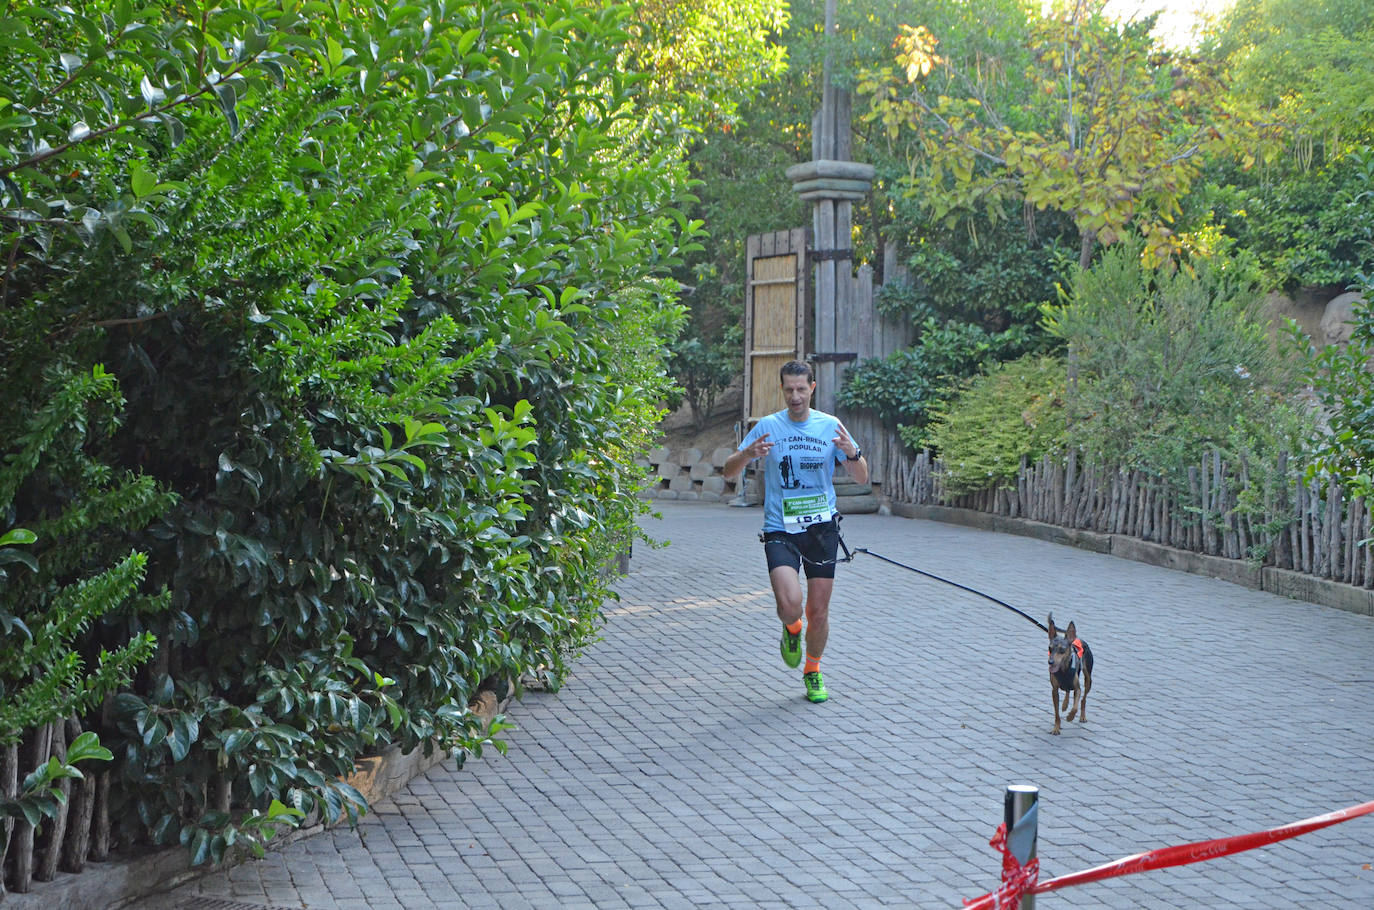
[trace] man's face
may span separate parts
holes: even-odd
[[[805,375],[784,375],[782,379],[782,390],[790,416],[797,418],[804,418],[809,409],[811,397],[815,387],[815,383],[808,380]]]

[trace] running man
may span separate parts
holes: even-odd
[[[829,698],[819,666],[828,638],[828,610],[833,589],[839,534],[833,478],[835,464],[843,463],[849,476],[858,483],[866,483],[870,474],[860,449],[838,418],[810,408],[816,382],[810,365],[792,360],[781,367],[780,378],[787,409],[763,417],[724,464],[725,479],[739,477],[748,461],[764,458],[764,512],[763,535],[767,564],[778,616],[784,626],[780,646],[783,662],[793,669],[802,662],[803,600],[799,569],[804,565],[807,582],[804,613],[806,652],[802,676],[808,700],[819,703]]]

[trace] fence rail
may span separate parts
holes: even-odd
[[[894,502],[927,505],[946,505],[1073,528],[1136,537],[1188,551],[1259,563],[1366,588],[1374,588],[1374,515],[1365,499],[1348,493],[1335,479],[1305,481],[1302,468],[1280,457],[1275,474],[1263,481],[1252,477],[1248,463],[1229,464],[1215,451],[1187,471],[1187,490],[1140,471],[1111,470],[1081,463],[1077,452],[1022,463],[1014,482],[968,494],[948,491],[939,460],[926,451],[913,455],[889,436],[882,488]]]

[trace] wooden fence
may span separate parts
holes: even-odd
[[[61,779],[56,785],[63,795],[55,818],[43,818],[39,830],[23,818],[0,821],[0,867],[6,871],[1,891],[28,892],[34,882],[53,881],[58,871],[81,872],[88,861],[102,861],[108,858],[110,847],[110,817],[108,812],[109,772],[95,772],[88,766],[84,779]],[[0,785],[5,796],[12,799],[18,795],[23,774],[48,763],[50,758],[65,759],[67,747],[81,732],[80,724],[73,718],[28,731],[21,743],[0,748]]]
[[[911,320],[878,312],[874,300],[882,285],[875,285],[873,268],[865,264],[854,273],[849,273],[846,295],[853,313],[836,328],[836,343],[839,348],[856,354],[855,366],[873,358],[881,360],[910,345],[912,337]],[[868,409],[838,408],[834,411],[864,450],[873,477],[881,477],[887,468],[885,458],[891,449],[890,440],[900,441],[875,413]],[[899,261],[894,244],[884,244],[884,282],[903,284],[910,282],[909,272]]]
[[[1187,473],[1187,491],[1138,471],[1105,470],[1080,463],[1076,453],[1022,464],[1013,484],[962,495],[946,492],[939,461],[926,452],[913,455],[889,435],[882,489],[894,502],[946,505],[1073,528],[1135,537],[1194,552],[1255,562],[1366,588],[1374,588],[1374,515],[1363,497],[1350,496],[1335,480],[1305,482],[1302,469],[1280,458],[1276,477],[1267,484],[1252,476],[1247,464],[1229,465],[1215,451]]]

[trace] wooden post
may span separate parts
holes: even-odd
[[[34,856],[35,828],[26,821],[17,821],[14,843],[14,891],[26,894],[31,889],[34,869]],[[51,727],[46,725],[30,732],[29,764],[35,769],[48,761],[51,739]]]
[[[71,828],[64,850],[60,868],[65,872],[78,873],[83,871],[90,843],[91,828],[94,815],[96,788],[96,778],[90,769],[83,769],[84,777],[76,782],[69,815]],[[78,719],[72,718],[67,721],[68,742],[72,742],[82,733]]]
[[[835,331],[837,264],[834,258],[820,258],[816,264],[815,331],[815,345],[818,352],[834,354],[836,338]],[[816,203],[813,214],[813,233],[817,251],[833,251],[836,243],[835,204],[833,200],[823,199]],[[814,404],[820,411],[834,413],[836,364],[832,361],[823,361],[814,365],[818,386]]]
[[[69,795],[71,788],[71,779],[63,777],[57,784],[57,788],[61,794],[55,817],[49,820],[48,833],[48,840],[34,873],[35,879],[42,882],[52,881],[56,876],[68,826]],[[58,720],[50,725],[51,737],[50,755],[65,763],[67,748],[66,720]]]
[[[17,797],[19,777],[19,747],[17,743],[0,748],[0,792],[11,801]],[[15,828],[14,819],[7,817],[0,821],[0,896],[6,892],[4,874],[5,862],[11,843],[11,838]]]
[[[1363,587],[1368,588],[1374,588],[1374,545],[1366,544],[1364,550],[1364,572]],[[1364,539],[1374,535],[1374,510],[1374,504],[1367,504],[1364,509]]]
[[[109,795],[111,784],[111,771],[102,771],[96,777],[96,792],[92,838],[89,859],[96,862],[102,862],[108,859],[111,843],[111,821],[109,813]]]
[[[1343,550],[1342,546],[1343,512],[1339,488],[1334,478],[1330,478],[1327,487],[1326,514],[1326,528],[1329,556],[1326,577],[1339,581]]]

